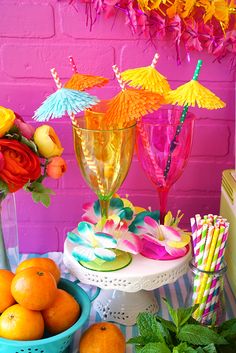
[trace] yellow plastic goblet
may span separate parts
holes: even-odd
[[[112,196],[119,188],[125,179],[129,169],[132,159],[135,141],[135,130],[136,124],[120,129],[107,130],[103,111],[107,104],[100,104],[101,112],[96,106],[96,111],[91,110],[87,111],[83,117],[76,118],[78,126],[73,125],[74,146],[77,159],[80,169],[85,180],[90,187],[97,195],[100,202],[101,210],[102,224],[107,219],[109,203]]]

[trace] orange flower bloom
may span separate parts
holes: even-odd
[[[41,174],[40,161],[38,156],[26,145],[21,143],[16,140],[0,139],[0,150],[2,154],[4,160],[4,164],[3,168],[0,172],[0,177],[8,186],[10,192],[14,192],[20,189],[29,181],[33,181],[37,179]]]
[[[58,179],[59,178],[63,175],[66,170],[66,163],[62,157],[53,157],[47,167],[46,172],[47,170],[47,175],[54,179]]]

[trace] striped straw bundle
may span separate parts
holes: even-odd
[[[194,318],[204,324],[211,324],[214,317],[216,312],[216,320],[217,318],[217,312],[221,313],[220,302],[220,293],[222,288],[223,282],[222,274],[225,270],[224,261],[224,256],[228,235],[229,223],[220,216],[210,214],[206,215],[202,218],[198,213],[195,218],[191,218],[192,238],[192,242],[195,272],[193,287],[193,304],[197,303],[200,305],[194,314]]]

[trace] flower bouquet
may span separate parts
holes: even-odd
[[[0,268],[11,269],[9,258],[14,257],[14,262],[17,262],[18,254],[18,242],[15,246],[15,238],[13,242],[13,233],[17,234],[15,229],[8,229],[10,225],[1,222],[4,220],[4,212],[2,203],[6,196],[23,188],[26,192],[31,192],[33,200],[37,203],[39,202],[48,207],[50,203],[50,196],[54,191],[44,186],[43,182],[46,177],[57,179],[66,171],[66,165],[61,155],[63,151],[60,141],[53,128],[47,125],[43,125],[35,129],[35,128],[24,121],[22,117],[15,113],[10,109],[0,106]],[[9,199],[4,202],[7,208]],[[11,214],[12,218],[12,211],[7,210],[7,214]],[[11,263],[13,268],[15,263]]]
[[[15,192],[22,188],[27,191],[32,193],[32,197],[35,202],[40,202],[48,207],[50,203],[50,194],[53,194],[53,191],[45,187],[42,182],[46,177],[50,177],[56,179],[60,177],[66,170],[66,164],[61,155],[63,151],[60,141],[53,128],[48,125],[43,125],[35,129],[34,127],[25,122],[22,117],[15,113],[11,110],[0,106],[0,182],[1,200],[5,198],[7,194]]]

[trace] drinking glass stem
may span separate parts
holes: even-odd
[[[160,223],[163,224],[164,224],[164,218],[167,212],[166,213],[167,205],[168,194],[169,190],[168,189],[162,190],[158,189],[159,196],[160,202]]]
[[[108,217],[108,210],[110,202],[110,199],[106,200],[103,200],[99,199],[101,211],[101,217],[102,225],[104,225]]]

